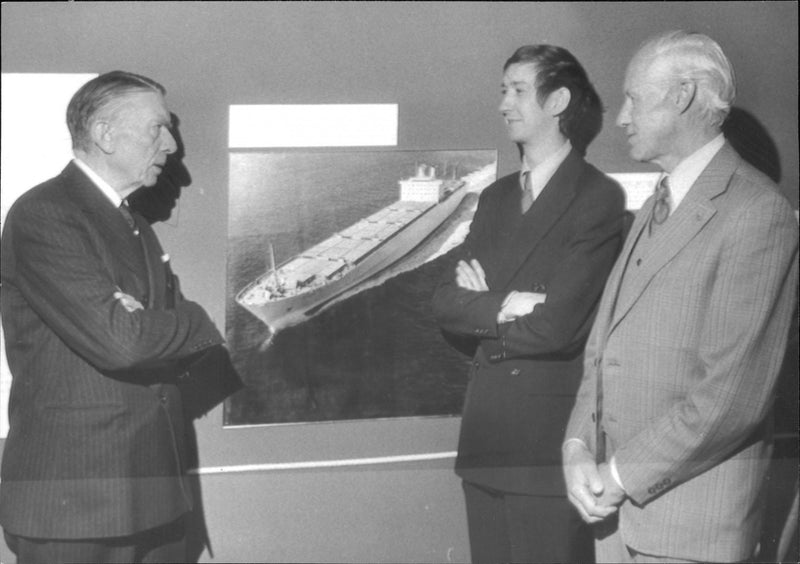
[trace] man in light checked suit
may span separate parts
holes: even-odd
[[[721,48],[705,35],[671,31],[645,43],[630,62],[625,81],[625,100],[617,121],[626,132],[634,160],[659,164],[667,179],[639,211],[622,252],[609,277],[586,349],[583,381],[569,423],[563,449],[565,478],[571,500],[587,522],[596,523],[596,549],[598,562],[653,562],[740,561],[756,557],[763,510],[765,479],[771,456],[771,413],[777,376],[785,349],[798,281],[798,229],[791,205],[770,180],[743,161],[722,136],[721,127],[735,95],[733,71]]]

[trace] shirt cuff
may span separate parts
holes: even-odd
[[[512,290],[504,299],[501,305],[501,309],[497,315],[497,325],[510,321],[509,320],[503,311],[508,304],[511,299],[517,292]]]
[[[569,443],[576,442],[580,444],[588,451],[588,447],[585,442],[581,439],[576,437],[565,440],[562,446],[562,451]]]
[[[610,471],[612,477],[620,488],[627,494],[627,491],[622,483],[621,479],[619,475],[616,463],[616,459],[613,455],[609,463]]]

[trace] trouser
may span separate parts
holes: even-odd
[[[185,521],[183,517],[171,523],[129,536],[88,539],[52,539],[24,537],[5,532],[6,543],[17,556],[17,564],[103,563],[178,563],[186,561],[186,530]]]
[[[471,551],[473,564],[524,563],[585,563],[594,561],[591,531],[569,503],[566,497],[521,495],[498,491],[464,481],[464,486]]]

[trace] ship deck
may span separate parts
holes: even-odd
[[[285,263],[278,269],[278,274],[288,290],[305,286],[316,280],[322,282],[333,278],[348,266],[357,264],[372,251],[438,203],[399,200],[343,230],[294,257]],[[268,283],[268,276],[260,281],[259,285]]]

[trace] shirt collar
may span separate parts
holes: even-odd
[[[115,190],[84,162],[75,156],[74,160],[75,164],[87,175],[92,182],[113,204],[117,208],[121,205],[123,200]]]
[[[669,176],[670,197],[672,202],[672,211],[676,209],[700,175],[724,144],[725,140],[724,135],[720,134],[688,157],[678,164]]]
[[[538,197],[541,192],[550,180],[560,166],[570,153],[572,146],[568,139],[557,151],[552,154],[535,168],[531,169],[523,155],[520,176],[520,184],[524,190],[524,174],[530,171],[530,184],[532,188],[534,199]]]

